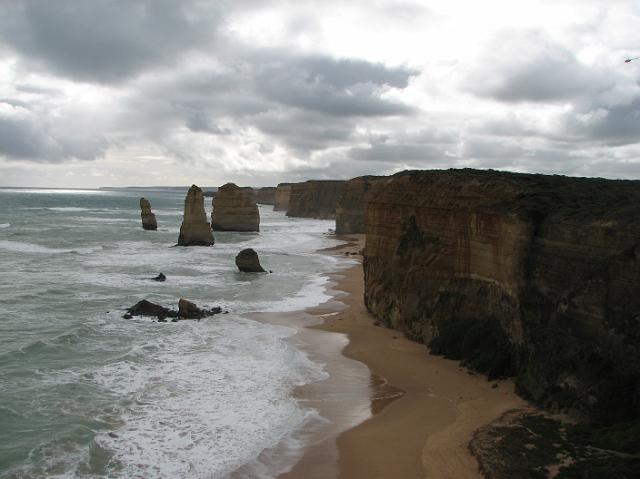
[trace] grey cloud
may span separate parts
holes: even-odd
[[[595,105],[585,110],[578,109],[565,118],[564,126],[568,134],[577,136],[584,141],[597,142],[604,142],[610,145],[621,145],[638,143],[640,137],[640,97],[628,104],[607,107]]]
[[[107,141],[100,135],[93,135],[92,133],[78,134],[74,131],[64,131],[60,127],[54,128],[31,117],[13,117],[0,114],[0,155],[14,159],[27,160],[37,162],[60,162],[70,159],[92,160],[105,153],[107,146]]]
[[[389,144],[383,143],[359,148],[352,148],[350,157],[356,160],[373,162],[394,163],[404,163],[427,162],[431,160],[441,160],[447,157],[446,151],[440,147],[426,144]]]
[[[304,57],[291,55],[281,52],[273,52],[262,56],[256,67],[255,81],[259,92],[268,99],[288,106],[338,117],[361,116],[365,117],[380,116],[407,115],[414,110],[406,105],[384,99],[381,94],[388,88],[406,88],[409,79],[418,72],[405,68],[390,68],[380,64],[375,64],[360,60],[343,60],[317,56]]]
[[[599,69],[586,66],[578,61],[573,53],[560,45],[552,44],[540,32],[527,32],[516,34],[512,32],[507,39],[500,36],[489,46],[489,50],[479,66],[466,78],[467,89],[476,94],[506,102],[554,102],[574,100],[583,96],[597,94],[615,87],[614,75]]]
[[[167,0],[115,0],[96,2],[81,0],[40,1],[29,0],[18,3],[3,4],[3,14],[0,18],[0,41],[30,61],[42,65],[60,75],[78,80],[104,83],[121,82],[155,64],[169,62],[195,48],[202,48],[210,42],[214,16],[197,9],[197,4]]]

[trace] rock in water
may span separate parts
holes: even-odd
[[[281,183],[276,186],[274,201],[274,211],[287,211],[289,203],[289,199],[291,190],[291,183]]]
[[[267,272],[261,267],[259,260],[258,255],[252,248],[241,250],[234,260],[238,268],[242,272],[247,272],[258,273]]]
[[[144,198],[140,198],[140,202],[142,225],[143,229],[148,230],[157,230],[157,223],[155,215],[152,213],[151,208],[150,202]]]
[[[251,188],[241,188],[233,183],[227,183],[218,189],[217,195],[212,202],[213,206],[211,226],[213,230],[222,231],[259,231],[259,226],[260,220],[258,208],[256,204],[256,198],[255,191]]]
[[[257,203],[261,204],[270,205],[275,205],[275,199],[276,187],[263,187],[258,189],[257,194]]]
[[[189,189],[184,202],[184,216],[179,235],[178,245],[183,246],[209,246],[214,244],[214,238],[204,210],[204,199],[202,191],[198,186],[192,185]]]
[[[151,302],[147,300],[142,300],[127,310],[127,314],[124,315],[125,319],[130,319],[131,316],[149,316],[156,317],[160,319],[163,319],[167,317],[176,317],[176,312],[157,304]]]
[[[154,277],[153,280],[155,281],[162,282],[166,281],[166,277],[163,273],[159,273],[158,276]]]
[[[200,319],[206,316],[206,312],[199,308],[196,304],[185,299],[181,298],[178,303],[178,316],[182,319]]]
[[[346,186],[346,181],[338,180],[310,180],[305,182],[292,184],[290,188],[289,201],[287,211],[287,216],[292,217],[316,218],[321,219],[335,219],[338,200],[342,197]]]

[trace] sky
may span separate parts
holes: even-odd
[[[0,19],[0,186],[60,187],[141,186],[237,183],[259,187],[309,179],[346,179],[366,174],[389,174],[406,169],[475,168],[615,178],[640,178],[640,60],[626,64],[623,59],[640,55],[640,3],[636,0],[480,0],[367,1],[187,0],[2,0]]]

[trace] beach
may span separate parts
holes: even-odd
[[[338,423],[321,438],[305,449],[304,454],[291,471],[279,477],[288,479],[332,477],[349,478],[481,478],[477,463],[469,451],[468,444],[475,430],[497,418],[510,409],[527,407],[526,402],[515,394],[513,382],[509,380],[489,381],[483,376],[471,373],[454,361],[430,355],[424,345],[405,339],[402,333],[379,326],[363,305],[363,267],[360,260],[356,265],[329,276],[335,300],[306,312],[321,318],[323,322],[310,327],[318,331],[339,333],[345,337],[342,355],[366,366],[369,371],[369,389],[363,389],[359,383],[353,390],[370,393],[368,399],[356,394],[351,396],[352,402],[321,401],[316,405],[323,416]],[[359,260],[364,243],[364,235],[346,237],[348,244],[327,250],[327,254],[345,255]],[[316,397],[324,386],[323,381],[298,388],[296,395],[302,400]],[[331,368],[344,364],[339,361],[326,367],[332,377],[337,374],[347,386],[348,377]],[[362,401],[368,402],[368,416],[354,427],[339,421],[352,422],[363,418]]]

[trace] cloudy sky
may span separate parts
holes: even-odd
[[[194,0],[9,0],[2,2],[0,18],[0,185],[66,187],[181,185],[196,183],[215,185],[228,181],[257,186],[314,178],[348,178],[364,174],[386,174],[409,168],[470,167],[619,178],[640,178],[640,62],[623,63],[626,56],[640,56],[640,2],[633,0],[433,0],[411,1],[357,0],[344,1]]]

